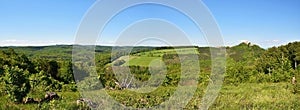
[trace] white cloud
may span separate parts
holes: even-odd
[[[12,42],[16,42],[17,40],[12,39],[10,40],[5,40],[2,42],[11,43]]]
[[[261,47],[266,49],[271,47],[276,46],[276,47],[279,46],[289,44],[287,43],[292,42],[294,41],[290,41],[282,40],[275,39],[273,40],[243,40],[229,41],[225,41],[225,45],[228,46],[234,46],[239,44],[243,42],[247,42],[245,43],[249,42],[253,44],[255,44]]]
[[[105,41],[106,40],[102,40],[100,41],[96,41],[96,45],[101,45],[110,46],[114,46],[115,45],[115,41],[111,40]]]
[[[64,41],[37,41],[21,40],[9,39],[7,40],[0,40],[0,46],[40,46],[57,45],[70,45],[74,43],[75,42],[69,41],[70,42]],[[275,40],[253,40],[255,41],[244,40],[226,41],[225,40],[225,45],[228,46],[233,46],[237,45],[242,42],[250,42],[253,44],[259,45],[261,47],[266,49],[275,46],[285,45],[289,43],[289,42],[293,42],[293,41],[289,41],[281,40],[273,39]],[[109,40],[111,41],[97,41],[96,44],[98,45],[115,46],[115,41]],[[208,46],[208,44],[206,44],[202,42],[203,43],[193,43],[194,45],[203,46]],[[156,44],[156,46],[160,45],[161,44]],[[299,41],[300,40],[295,40],[295,41]]]
[[[290,41],[278,40],[264,40],[260,41],[257,41],[253,42],[263,47],[264,48],[269,48],[274,46],[278,46],[285,45]]]
[[[45,46],[49,45],[64,44],[73,44],[72,42],[58,41],[37,41],[21,40],[10,39],[8,40],[4,40],[0,41],[0,46]]]

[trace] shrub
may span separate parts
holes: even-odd
[[[296,84],[294,84],[292,90],[293,93],[295,94],[299,94],[300,92],[300,84],[298,83]]]
[[[18,66],[14,67],[11,67],[5,66],[5,77],[3,78],[5,83],[5,89],[7,93],[9,98],[13,101],[18,103],[22,102],[23,98],[29,93],[31,87],[29,81],[28,76],[29,72],[27,71],[23,71],[23,69],[19,69]]]

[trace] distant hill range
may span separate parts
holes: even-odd
[[[54,59],[71,59],[72,55],[73,45],[54,45],[52,46],[18,46],[0,47],[0,50],[4,50],[9,48],[13,48],[17,53],[22,53],[29,57],[36,57]],[[230,47],[225,47],[227,52],[227,55],[232,58],[236,61],[240,61],[245,59],[250,54],[255,57],[259,57],[261,55],[266,51],[270,50],[271,49],[278,48],[279,50],[286,51],[285,54],[290,54],[299,53],[300,51],[299,46],[300,48],[300,42],[292,42],[286,45],[284,45],[277,47],[273,47],[268,49],[264,49],[250,42],[243,42],[238,45]],[[121,50],[126,48],[128,49],[132,48],[132,52],[136,52],[148,50],[158,49],[179,48],[198,48],[201,56],[206,58],[210,58],[210,47],[187,46],[169,47],[154,47],[148,46],[150,47],[144,46],[132,47],[128,46],[124,47],[116,46],[115,47],[111,46],[95,46],[95,53],[110,53],[112,50],[112,48]],[[298,54],[296,55],[291,55],[291,59],[299,59]]]

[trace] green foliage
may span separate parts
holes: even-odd
[[[231,47],[232,48],[227,48],[226,50],[228,54],[229,57],[234,59],[236,61],[250,61],[255,59],[253,58],[259,57],[264,51],[265,50],[256,45],[252,45],[251,43],[240,43],[239,45]]]
[[[0,51],[0,62],[1,60],[0,67],[1,65],[0,70],[0,76],[2,72],[3,73],[4,68],[2,67],[6,65],[10,67],[17,66],[21,69],[29,71],[30,73],[34,73],[34,71],[35,73],[34,66],[30,60],[23,54],[19,55],[12,49],[11,48],[9,49],[4,51]]]
[[[36,59],[34,62],[36,66],[36,70],[39,71],[43,71],[48,75],[46,76],[50,76],[54,78],[54,79],[58,79],[58,72],[59,66],[57,62],[57,61],[52,60],[40,59]]]
[[[48,76],[44,71],[42,71],[36,74],[32,74],[30,77],[32,87],[32,91],[34,92],[51,91],[58,91],[62,89],[62,87],[63,83],[58,81],[53,78]]]
[[[231,47],[233,48],[228,48],[228,52],[229,57],[227,61],[227,70],[225,78],[225,83],[233,84],[249,82],[255,83],[270,82],[276,82],[274,83],[283,82],[289,82],[292,76],[296,74],[295,68],[293,64],[296,63],[297,65],[297,60],[295,60],[297,53],[299,53],[297,50],[300,46],[298,42],[293,43],[289,43],[288,45],[284,45],[279,47],[274,47],[270,48],[265,51],[257,46],[249,44],[243,43],[237,46]]]
[[[176,89],[175,87],[159,87],[154,91],[150,93],[138,93],[128,90],[118,90],[114,91],[108,90],[107,93],[113,98],[124,105],[135,108],[148,108],[156,106],[168,100],[173,94]]]
[[[294,84],[292,89],[292,93],[296,94],[300,94],[300,84],[299,83],[295,83],[297,84]]]
[[[157,48],[151,47],[141,47],[133,48],[130,54],[125,52],[132,47],[114,47],[118,52],[112,52],[110,47],[96,46],[95,51],[95,64],[90,60],[85,62],[77,61],[71,62],[72,46],[47,46],[45,47],[14,47],[14,49],[0,48],[5,51],[0,51],[0,76],[3,80],[0,84],[0,96],[7,97],[19,101],[26,96],[28,89],[12,89],[15,88],[24,88],[31,85],[29,96],[35,97],[42,98],[45,91],[62,91],[62,93],[69,93],[66,91],[76,91],[77,89],[73,75],[73,70],[77,72],[75,75],[77,84],[81,89],[88,90],[100,90],[104,87],[109,88],[108,93],[118,101],[126,105],[138,108],[148,108],[159,104],[166,101],[179,84],[178,83],[181,78],[184,79],[183,83],[188,85],[193,83],[188,80],[191,76],[188,75],[180,76],[182,59],[179,59],[178,54],[183,55],[195,54],[199,56],[200,63],[199,86],[194,97],[185,108],[188,109],[198,109],[206,86],[210,80],[209,78],[211,70],[211,55],[210,51],[217,48],[201,47],[161,47]],[[212,106],[213,108],[220,109],[276,109],[274,106],[285,109],[299,109],[299,103],[295,100],[299,98],[299,82],[294,85],[289,84],[292,76],[299,76],[300,68],[300,42],[294,42],[278,47],[273,47],[265,50],[256,45],[249,43],[242,43],[236,46],[231,47],[227,47],[227,56],[226,73],[224,81],[224,86],[221,91],[220,95]],[[159,87],[155,92],[144,94],[137,94],[126,89],[121,89],[116,82],[122,83],[117,80],[116,76],[111,67],[116,65],[120,70],[118,74],[125,78],[124,69],[128,65],[132,76],[142,82],[150,79],[151,73],[149,68],[156,65],[153,60],[162,62],[167,70],[165,75],[161,75],[164,79],[162,85],[156,84],[150,86]],[[76,105],[76,98],[80,98],[71,94],[63,95],[62,100],[51,101],[50,103],[43,103],[39,105],[14,105],[7,101],[0,100],[0,109],[89,109],[81,105]],[[8,82],[19,77],[24,85],[21,85],[14,82],[16,86],[10,86],[14,84]],[[84,52],[79,52],[79,59],[90,59],[90,56],[83,56]],[[130,57],[128,62],[123,57],[127,55]],[[160,74],[164,71],[158,70],[154,70]],[[97,74],[92,68],[96,66]],[[14,75],[6,73],[14,73]],[[9,90],[13,92],[6,92]],[[25,93],[18,92],[17,90]]]
[[[135,78],[136,79],[140,81],[147,81],[150,77],[151,75],[149,71],[149,67],[135,66],[129,66],[131,74],[133,74]]]
[[[58,75],[57,76],[59,80],[60,81],[65,82],[63,83],[68,84],[74,82],[73,71],[73,66],[71,61],[64,61],[60,64],[59,68],[60,67],[58,71]]]
[[[265,74],[270,76],[270,81],[272,82],[276,82],[289,81],[291,78],[295,73],[294,69],[293,68],[292,62],[295,62],[289,58],[293,56],[293,53],[287,52],[289,51],[288,49],[290,45],[294,45],[293,44],[289,44],[289,45],[277,47],[273,47],[264,52],[265,53],[258,58],[257,57],[256,68],[257,71]],[[296,42],[295,44],[297,44]]]
[[[88,76],[90,77],[86,77],[84,80],[77,82],[78,87],[83,90],[98,90],[102,88],[103,88],[102,84],[99,79],[100,78],[96,77]]]
[[[300,109],[300,105],[298,101],[300,97],[300,95],[296,95],[294,94],[290,91],[292,87],[289,83],[242,83],[244,84],[240,84],[233,86],[227,85],[223,86],[216,100],[212,106],[211,105],[210,109],[230,109],[228,110],[235,109],[259,109],[257,110],[264,109],[293,109],[295,110]]]
[[[18,103],[22,102],[23,98],[29,93],[31,87],[28,78],[29,72],[19,68],[17,67],[19,66],[11,67],[6,66],[4,67],[5,71],[5,77],[4,75],[3,79],[5,83],[5,89],[7,93],[11,100]]]

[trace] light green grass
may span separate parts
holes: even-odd
[[[45,110],[54,109],[58,110],[75,109],[80,109],[80,105],[79,107],[76,103],[76,100],[80,98],[80,96],[79,92],[58,92],[56,93],[60,96],[60,100],[54,100],[50,102],[46,102],[39,104],[16,104],[8,100],[7,96],[1,96],[0,105],[0,110],[38,110]],[[39,100],[44,97],[44,94],[42,93],[38,94],[29,94],[28,97],[31,97],[35,99],[35,100]]]
[[[290,110],[294,109],[295,110],[299,110],[300,108],[300,101],[299,103],[300,95],[298,94],[293,94],[291,91],[293,86],[288,83],[265,83],[261,84],[251,83],[245,83],[237,86],[233,86],[229,85],[223,86],[223,87],[218,97],[212,106],[211,109],[219,109],[223,110],[224,109],[228,110],[237,109],[253,109],[274,110],[279,110],[286,109]]]
[[[293,94],[291,91],[292,85],[288,83],[264,83],[260,84],[252,83],[243,83],[245,84],[231,85],[223,85],[223,86],[217,98],[214,102],[209,109],[214,110],[278,110],[300,110],[300,94]],[[105,94],[109,95],[114,98],[117,103],[121,103],[127,106],[139,107],[143,106],[146,107],[150,107],[156,104],[160,104],[170,97],[167,96],[172,96],[172,90],[176,90],[177,87],[162,87],[155,93],[149,93],[150,98],[146,93],[145,95],[137,94],[127,90],[116,90],[114,91],[110,90],[106,91],[103,89],[98,91],[94,91],[86,92],[86,97],[96,100],[100,100],[99,107],[114,106],[112,105],[103,105],[101,101],[106,98],[100,94]],[[62,99],[54,102],[41,104],[42,108],[49,109],[55,109],[59,110],[70,109],[81,109],[76,105],[76,101],[79,97],[79,92],[58,92],[58,95],[62,97]],[[14,110],[15,109],[29,110],[40,109],[37,104],[15,104],[11,102],[4,96],[2,96],[0,102],[0,109]],[[192,100],[190,100],[185,109],[200,109],[197,107],[200,107],[203,94],[206,88],[203,86],[197,90]],[[139,100],[146,99],[147,103],[143,103]],[[181,101],[177,102],[180,103]]]
[[[300,94],[293,94],[291,91],[291,85],[288,83],[264,83],[260,84],[252,83],[243,83],[245,84],[233,85],[223,85],[221,90],[216,99],[210,107],[210,110],[300,110],[300,104],[299,100],[300,98]],[[143,94],[134,93],[133,91],[125,90],[107,90],[93,91],[87,92],[88,97],[92,98],[96,98],[96,100],[103,99],[107,99],[100,94],[103,94],[111,95],[109,97],[114,98],[115,103],[121,103],[126,106],[137,107],[152,107],[153,105],[160,104],[168,100],[170,96],[174,95],[172,91],[176,90],[178,87],[159,87],[156,92],[147,93],[143,95]],[[202,100],[202,96],[204,95],[205,86],[200,86],[193,97],[186,106],[185,108],[189,110],[199,109]],[[140,102],[141,99],[146,99],[147,103]],[[181,103],[185,100],[180,100],[175,103]],[[102,107],[113,106],[111,105],[107,105],[105,106],[100,106]],[[189,90],[187,86],[185,90]],[[150,95],[151,97],[146,98]]]
[[[151,63],[158,61],[156,60],[161,61],[161,57],[147,57],[141,56],[143,57],[136,57],[130,58],[130,60],[123,65],[136,66],[143,66],[147,67],[151,65]]]
[[[123,56],[112,62],[113,65],[116,61],[121,60],[123,60],[127,63],[125,63],[121,66],[142,66],[149,67],[151,64],[151,66],[160,65],[159,62],[162,62],[162,56],[165,54],[199,54],[197,50],[197,48],[182,48],[178,49],[169,49],[155,50],[147,52],[143,52],[139,53],[129,56]],[[112,65],[111,64],[107,64],[110,65]]]
[[[178,49],[170,49],[154,50],[153,51],[138,53],[134,55],[136,56],[152,56],[159,57],[164,55],[165,54],[199,54],[197,50],[197,48],[182,48]]]

